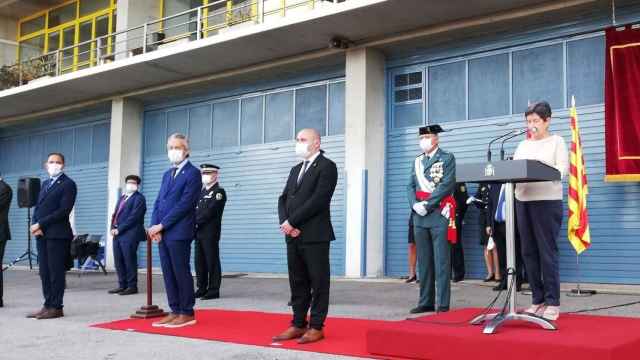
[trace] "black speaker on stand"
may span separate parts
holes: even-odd
[[[40,179],[36,177],[21,177],[18,181],[18,190],[17,194],[18,206],[21,208],[27,208],[27,233],[28,235],[27,250],[7,266],[4,270],[15,265],[17,263],[25,260],[29,260],[29,267],[32,271],[33,267],[32,261],[34,257],[38,262],[38,256],[32,251],[31,242],[31,233],[30,229],[31,223],[31,208],[37,204],[41,185]]]

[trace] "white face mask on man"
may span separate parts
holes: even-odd
[[[50,177],[55,177],[61,174],[62,170],[62,165],[57,163],[48,163],[47,166],[47,171]]]
[[[295,150],[296,156],[300,157],[301,158],[308,158],[310,154],[309,145],[308,143],[302,142],[296,142]]]
[[[420,141],[419,145],[420,147],[425,153],[433,148],[433,142],[431,138],[421,138]]]
[[[214,181],[213,175],[209,174],[204,174],[206,175],[202,175],[202,182],[203,184],[208,186],[209,185]]]
[[[133,193],[138,190],[138,185],[133,183],[127,183],[125,186],[125,191],[127,195],[129,195]]]
[[[171,163],[174,164],[178,164],[182,162],[184,158],[184,151],[181,149],[170,149],[168,152],[168,157]]]

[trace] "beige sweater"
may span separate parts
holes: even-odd
[[[555,168],[561,173],[561,178],[564,179],[569,170],[569,161],[567,147],[563,138],[557,135],[552,135],[540,140],[524,140],[518,146],[514,155],[514,159],[524,159],[537,160]],[[563,200],[563,187],[561,181],[551,181],[549,182],[524,183],[516,184],[515,195],[517,200],[524,201],[555,200]]]

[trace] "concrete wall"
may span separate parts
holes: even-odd
[[[12,64],[16,61],[17,55],[17,21],[18,20],[6,17],[0,17],[0,66]]]

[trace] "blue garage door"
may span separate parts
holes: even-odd
[[[486,145],[489,139],[497,134],[525,127],[523,113],[529,102],[545,99],[549,101],[554,109],[552,131],[564,137],[568,145],[571,140],[567,108],[572,94],[576,97],[590,188],[589,207],[593,246],[581,258],[581,274],[576,271],[576,254],[567,239],[565,223],[559,237],[561,281],[574,281],[635,284],[640,283],[640,244],[637,240],[640,227],[640,188],[635,184],[618,184],[604,183],[605,163],[603,88],[604,38],[597,34],[593,36],[565,39],[483,55],[475,55],[432,64],[428,63],[393,69],[389,71],[390,91],[387,171],[386,274],[393,276],[404,275],[407,271],[407,225],[409,210],[404,192],[413,158],[419,153],[416,134],[418,126],[427,123],[439,123],[452,132],[441,135],[441,147],[454,153],[458,164],[486,160]],[[471,207],[465,218],[463,239],[468,278],[480,278],[486,275],[482,249],[479,243],[478,211]],[[507,145],[507,154],[513,153],[518,138]],[[470,193],[474,193],[477,186],[469,185]]]
[[[322,131],[324,154],[338,164],[339,180],[332,204],[332,219],[338,239],[332,243],[331,252],[332,274],[344,275],[345,214],[344,157],[344,81],[332,80],[241,96],[211,100],[178,107],[169,107],[145,112],[145,144],[143,178],[143,190],[148,202],[149,216],[159,188],[162,174],[169,166],[166,156],[166,139],[171,133],[178,132],[189,134],[192,150],[191,160],[194,164],[213,163],[221,166],[221,185],[225,188],[228,198],[222,223],[221,254],[223,272],[260,272],[279,273],[287,271],[284,239],[278,231],[277,200],[282,190],[290,169],[296,162],[293,139],[295,131],[307,127],[314,127]],[[154,266],[159,266],[157,252],[154,257]],[[147,255],[142,250],[141,259]]]
[[[10,211],[10,221],[12,240],[8,243],[4,260],[8,262],[22,254],[27,249],[27,210],[18,208],[17,203],[17,183],[20,176],[37,176],[44,180],[47,176],[42,165],[49,152],[60,152],[65,155],[66,163],[65,173],[77,183],[78,193],[75,208],[75,227],[78,234],[87,233],[105,235],[107,216],[107,167],[109,143],[109,114],[102,113],[88,115],[51,119],[46,120],[47,126],[37,125],[22,125],[18,128],[0,128],[0,170],[4,179],[13,188],[14,198]]]

